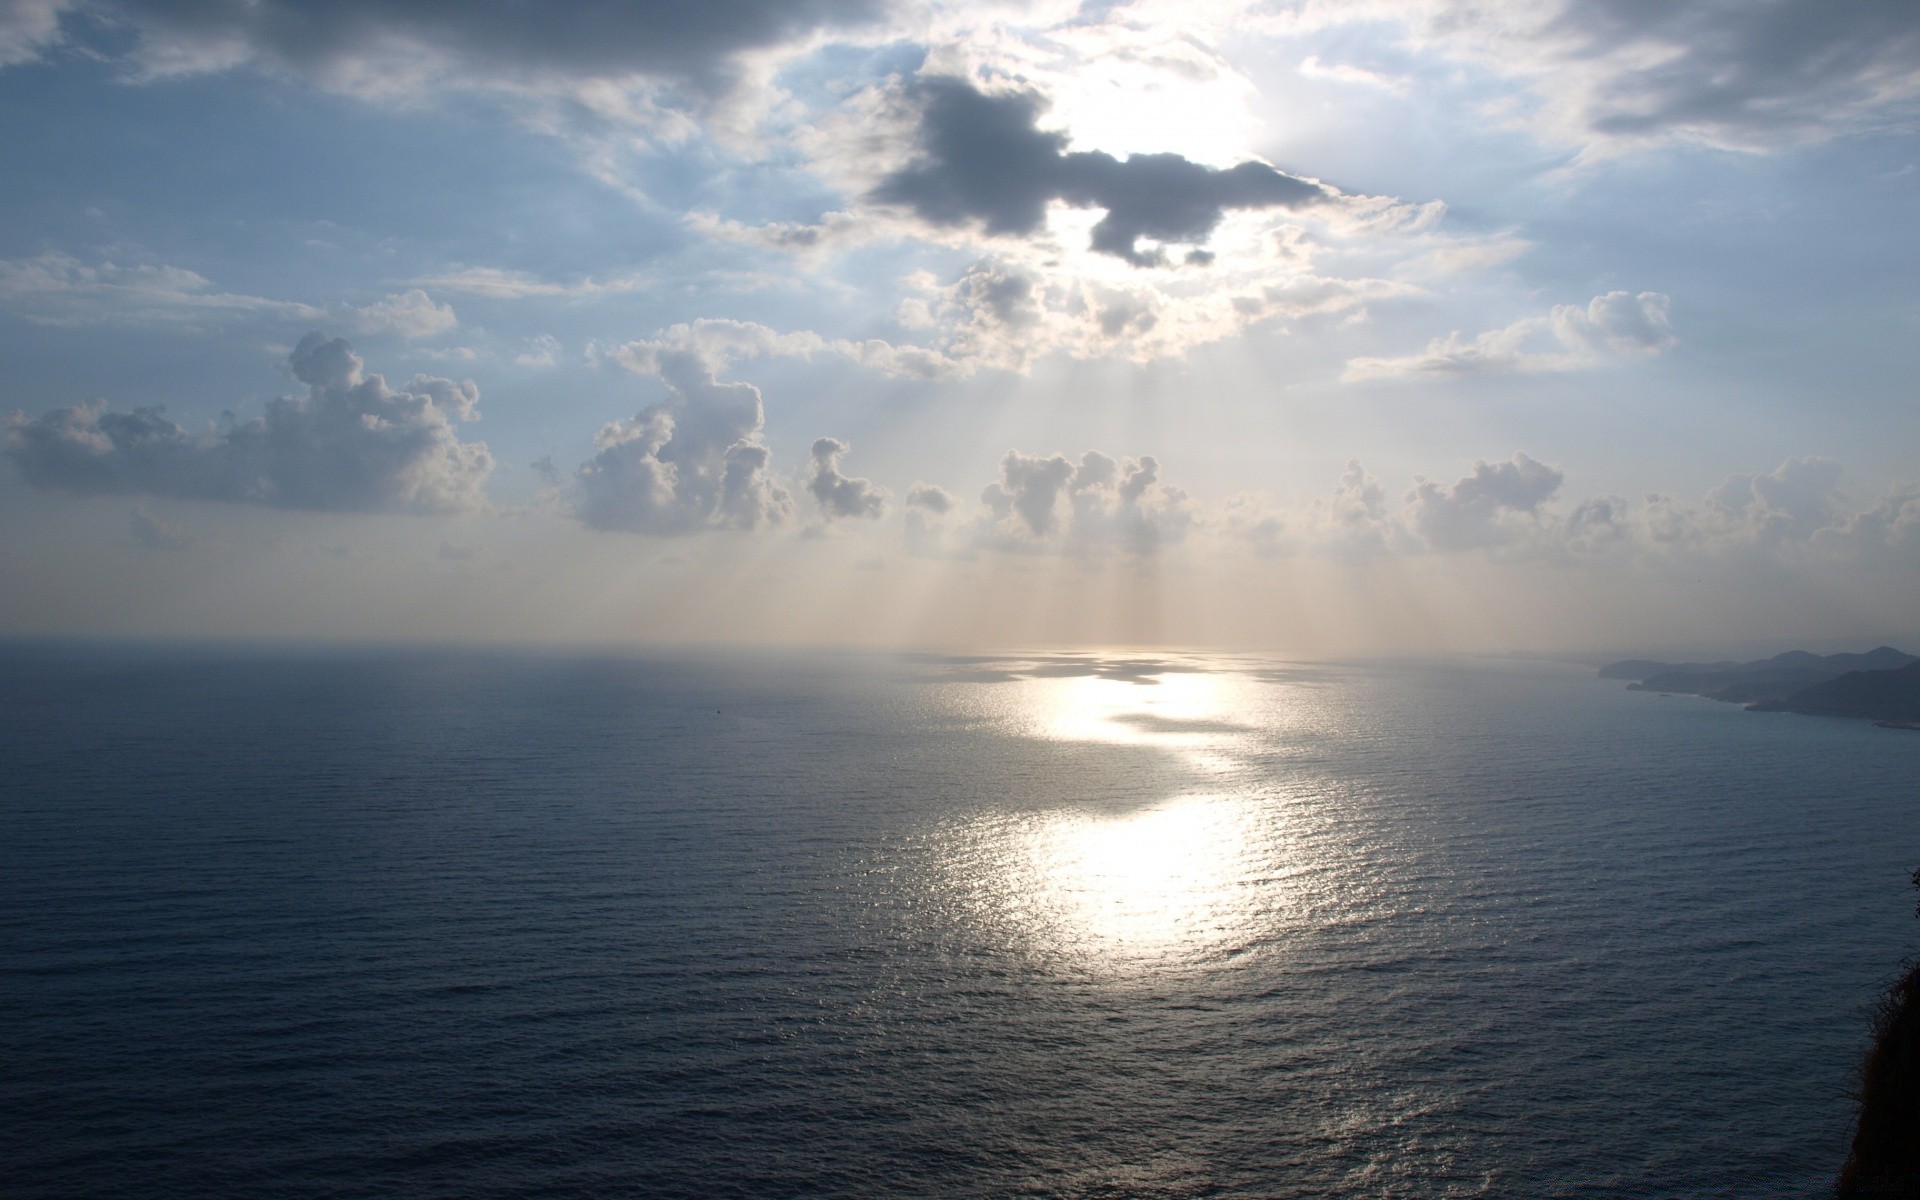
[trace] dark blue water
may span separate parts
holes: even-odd
[[[1845,1153],[1852,1081],[1877,993],[1920,939],[1905,875],[1920,859],[1920,735],[1629,692],[1572,667],[1503,664],[1298,668],[1229,659],[955,661],[829,657],[575,658],[509,654],[12,648],[0,650],[0,1185],[9,1197],[702,1196],[1818,1196]]]

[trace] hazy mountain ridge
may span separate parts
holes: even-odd
[[[1866,718],[1888,724],[1920,726],[1920,661],[1899,669],[1850,672],[1835,679],[1808,687],[1782,700],[1760,702],[1749,706],[1759,711],[1786,711],[1810,714]]]
[[[1627,660],[1607,665],[1599,671],[1602,678],[1632,679],[1628,689],[1701,696],[1745,705],[1756,710],[1858,717],[1899,724],[1920,723],[1920,659],[1888,645],[1863,653],[1846,653],[1822,656],[1803,651],[1791,651],[1766,659],[1740,663],[1662,663],[1649,660]]]

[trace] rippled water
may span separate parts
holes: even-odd
[[[1876,993],[1917,940],[1905,875],[1920,858],[1920,735],[1629,692],[1573,667],[1507,663],[1317,667],[1195,656],[981,660],[804,657],[570,658],[502,654],[14,648],[0,660],[0,1171],[12,1196],[1819,1196],[1845,1151],[1852,1079]]]

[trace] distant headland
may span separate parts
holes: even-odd
[[[1681,663],[1629,660],[1609,664],[1598,671],[1602,678],[1631,680],[1629,689],[1670,694],[1691,694],[1743,705],[1753,711],[1775,711],[1869,719],[1887,727],[1920,729],[1920,658],[1889,646],[1882,646],[1866,653],[1820,655],[1794,650],[1766,659],[1745,662]]]

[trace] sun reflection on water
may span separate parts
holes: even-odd
[[[1203,958],[1235,945],[1246,936],[1248,920],[1260,907],[1251,853],[1256,844],[1245,805],[1224,797],[1191,796],[1124,815],[1081,813],[1055,814],[1025,822],[1012,833],[1001,862],[1001,882],[1026,933],[1045,951],[1071,957],[1163,961]]]
[[[1245,788],[1250,746],[1262,739],[1261,714],[1272,707],[1275,688],[1242,672],[1175,667],[1118,671],[1095,664],[1071,674],[1071,664],[989,684],[999,721],[1013,733],[1047,740],[1163,751],[1206,780],[1198,790],[1112,805],[1102,802],[1034,811],[1023,797],[1020,810],[981,818],[956,834],[949,861],[954,886],[976,918],[1024,951],[1097,970],[1176,967],[1217,960],[1256,943],[1283,905],[1284,837],[1279,807],[1268,790]]]

